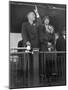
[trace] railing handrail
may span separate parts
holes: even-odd
[[[46,53],[47,55],[47,53],[51,54],[51,53],[55,54],[60,53],[66,53],[66,51],[49,51],[51,52],[47,51],[40,51],[37,53]],[[35,51],[31,51],[27,52],[24,51],[20,52],[11,52],[10,55],[17,55],[29,53],[33,54],[34,52]]]
[[[11,48],[10,51],[13,50],[24,50],[28,48],[24,47],[17,47],[15,48]]]
[[[15,48],[11,48],[10,51],[15,50],[26,50],[28,48],[26,47],[17,47]],[[39,50],[39,48],[33,48],[33,50]]]

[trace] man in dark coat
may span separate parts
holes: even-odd
[[[31,49],[29,50],[32,50],[34,48],[39,48],[39,42],[38,29],[39,24],[41,23],[37,9],[37,7],[35,10],[28,13],[27,16],[28,22],[22,24],[22,35],[24,46],[28,46],[28,43],[30,45]],[[32,77],[33,69],[33,58],[32,54],[29,54],[29,67],[31,75]],[[35,15],[36,13],[36,17]],[[37,21],[36,19],[37,17]],[[35,22],[35,23],[34,24],[34,22]],[[28,63],[28,60],[27,61]]]
[[[41,21],[40,21],[40,18],[37,9],[34,10],[34,12],[32,11],[27,14],[27,19],[28,19],[28,22],[22,24],[22,38],[23,38],[24,45],[27,45],[27,43],[30,43],[31,46],[31,48],[39,48],[39,36],[38,36],[38,27]],[[37,18],[37,21],[36,18]],[[36,16],[35,16],[36,15]],[[36,21],[36,22],[35,21]],[[34,23],[35,22],[35,23]]]
[[[30,43],[32,48],[39,48],[39,43],[38,30],[36,26],[32,25],[31,24],[27,22],[26,24],[25,22],[22,26],[22,35],[24,43],[24,45],[26,45],[28,41]]]

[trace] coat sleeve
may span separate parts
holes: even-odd
[[[40,16],[38,19],[37,17],[37,24],[36,22],[37,27],[41,25],[42,25],[42,21]]]
[[[28,38],[28,34],[26,28],[26,24],[22,24],[22,37],[24,46],[25,46],[27,41],[29,41]]]
[[[43,26],[41,26],[37,29],[39,29],[39,34],[40,42],[43,43],[47,42],[48,40],[48,38],[44,31],[44,30]]]

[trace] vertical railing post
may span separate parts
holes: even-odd
[[[34,75],[33,73],[34,79],[34,84],[36,84],[36,86],[39,81],[39,50],[38,49],[34,49],[33,52],[33,71]]]

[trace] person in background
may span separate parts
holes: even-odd
[[[56,42],[56,50],[59,51],[66,51],[66,35],[65,30],[63,30]]]
[[[66,32],[64,27],[62,31],[63,32],[61,32],[59,37],[56,42],[56,50],[60,53],[57,53],[57,58],[58,72],[58,76],[61,77],[63,76],[64,81],[66,77]]]

